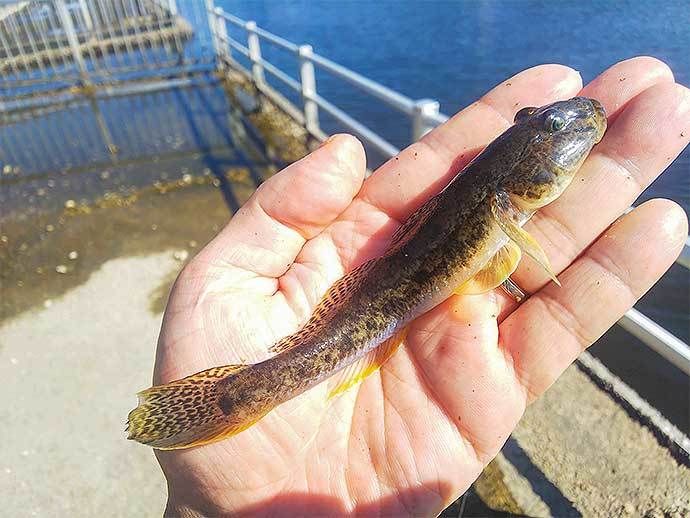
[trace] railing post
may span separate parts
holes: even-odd
[[[211,36],[211,40],[216,58],[216,59],[220,58],[221,50],[220,42],[218,38],[217,25],[217,19],[214,4],[214,0],[205,0],[205,4],[207,13],[210,34]]]
[[[300,74],[301,92],[305,122],[305,126],[308,132],[313,134],[319,130],[318,105],[312,98],[316,93],[316,82],[313,62],[311,60],[313,53],[313,49],[311,45],[301,45],[298,50]]]
[[[94,97],[91,97],[90,101],[93,112],[101,133],[111,157],[115,157],[118,152],[118,148],[114,143],[112,136],[108,128],[98,103]]]
[[[429,121],[430,117],[439,114],[440,105],[438,101],[427,99],[422,99],[415,102],[414,110],[411,117],[412,127],[412,141],[415,142],[422,138],[423,136],[434,128],[434,124]]]
[[[65,0],[55,0],[55,7],[62,26],[66,34],[73,58],[79,70],[80,75],[84,83],[88,83],[88,73],[86,65],[80,50],[79,43],[71,16],[65,4]]]
[[[263,84],[265,81],[263,66],[261,64],[261,53],[259,36],[256,32],[256,21],[248,21],[245,26],[247,33],[247,45],[249,52],[249,58],[252,64],[252,76],[255,84]]]
[[[222,16],[223,11],[221,7],[217,7],[213,10],[216,17],[215,25],[216,33],[220,50],[219,56],[227,60],[231,59],[231,49],[228,42],[229,40],[227,30],[226,20]]]
[[[90,38],[93,34],[93,23],[86,0],[79,0],[79,5],[82,17],[84,21],[85,26]]]

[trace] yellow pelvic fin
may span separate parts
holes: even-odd
[[[497,252],[495,256],[472,278],[467,281],[454,291],[458,294],[471,295],[484,293],[493,289],[501,285],[516,269],[521,257],[521,252],[519,247],[513,242],[509,242]]]
[[[321,328],[333,313],[348,300],[351,294],[360,284],[366,275],[377,262],[377,257],[355,268],[334,283],[327,291],[302,329],[297,332],[282,339],[268,349],[271,353],[281,353],[307,341],[314,335],[320,332]]]
[[[546,271],[549,276],[557,285],[561,285],[551,267],[550,262],[546,254],[537,241],[518,224],[517,217],[519,210],[513,206],[507,194],[501,193],[493,198],[491,204],[492,213],[502,231],[515,243],[519,246],[521,250],[531,257]]]
[[[329,399],[345,391],[349,388],[355,385],[380,368],[393,354],[404,340],[407,333],[407,327],[383,342],[376,348],[368,353],[363,357],[336,374],[329,382],[331,389],[328,397]]]
[[[230,423],[218,404],[218,382],[250,366],[247,365],[229,365],[209,369],[170,383],[149,388],[139,393],[139,405],[129,413],[127,427],[129,433],[128,438],[159,449],[172,449],[185,448],[210,443],[240,432],[253,424],[263,416],[255,416],[239,424]]]

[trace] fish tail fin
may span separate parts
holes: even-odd
[[[251,366],[247,365],[230,365],[206,370],[167,384],[155,386],[138,393],[139,402],[137,407],[129,413],[127,427],[129,439],[160,449],[178,449],[206,444],[234,434],[250,426],[254,422],[241,426],[233,425],[229,416],[224,413],[218,404],[219,396],[219,382]]]

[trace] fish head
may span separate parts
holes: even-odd
[[[521,109],[515,116],[515,124],[509,131],[519,149],[519,157],[515,162],[509,173],[503,180],[501,187],[508,193],[515,204],[523,210],[535,210],[546,205],[555,199],[565,190],[591,150],[602,138],[606,129],[606,112],[599,101],[584,97],[575,97],[568,100],[560,101],[541,107],[529,107]]]

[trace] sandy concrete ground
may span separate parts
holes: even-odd
[[[478,491],[489,507],[536,517],[546,516],[569,517],[581,516],[612,517],[681,518],[690,516],[690,471],[687,467],[678,465],[668,451],[659,444],[650,431],[631,418],[607,393],[601,390],[575,366],[571,366],[541,399],[529,408],[515,431],[495,461],[494,470],[486,470]]]
[[[166,496],[164,480],[151,450],[125,440],[124,425],[127,412],[136,405],[135,390],[149,386],[155,345],[162,315],[151,313],[149,297],[180,263],[174,260],[172,251],[144,257],[122,258],[107,262],[84,284],[72,290],[46,308],[26,312],[0,326],[0,379],[4,380],[0,398],[0,441],[2,448],[0,459],[0,492],[4,516],[58,516],[85,517],[160,516]]]
[[[690,469],[677,463],[665,448],[661,447],[650,431],[629,417],[622,408],[575,366],[571,366],[545,396],[529,408],[513,435],[515,442],[509,442],[502,453],[531,483],[532,488],[550,508],[554,516],[577,516],[577,511],[584,516],[607,516],[690,517]]]

